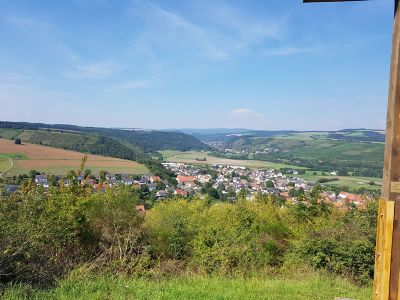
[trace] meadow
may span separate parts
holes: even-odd
[[[70,170],[79,168],[83,153],[54,148],[35,144],[25,143],[21,145],[17,145],[11,140],[0,139],[0,171],[3,172],[7,171],[7,175],[11,176],[29,173],[30,170],[35,170],[49,174],[58,175],[63,175]],[[93,173],[97,173],[101,170],[106,170],[113,173],[142,174],[148,174],[149,170],[143,165],[133,161],[124,160],[96,155],[88,155],[88,159],[86,165]],[[12,161],[12,165],[10,170],[10,161]]]
[[[207,153],[208,152],[190,151],[185,152],[179,151],[166,150],[164,151],[160,151],[164,159],[168,162],[178,162],[190,164],[211,164],[209,165],[215,164],[237,166],[245,167],[250,168],[272,168],[276,169],[287,168],[292,168],[301,169],[303,168],[291,165],[279,163],[275,163],[266,161],[252,160],[242,160],[230,159],[212,156]]]

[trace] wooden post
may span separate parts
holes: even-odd
[[[394,210],[394,201],[388,201],[380,198],[377,225],[377,235],[375,259],[375,271],[373,295],[373,300],[387,300],[389,294],[390,272],[391,263],[392,241]]]
[[[382,233],[381,223],[378,218],[377,243],[374,285],[374,299],[391,300],[396,300],[400,299],[399,283],[400,277],[400,14],[396,12],[395,17],[393,35],[391,60],[389,90],[385,149],[384,170],[382,186],[382,196],[385,206],[394,206],[394,218],[392,226],[393,232],[389,233],[391,218],[387,216],[387,209],[385,218],[386,225]],[[382,251],[382,240],[386,240],[392,238],[390,255],[391,259],[390,264],[384,262],[385,259],[381,259]],[[391,274],[387,285],[387,274]],[[377,217],[381,219],[382,210],[380,207],[380,215]],[[386,246],[390,245],[385,242]]]

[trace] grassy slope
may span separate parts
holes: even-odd
[[[240,279],[196,277],[190,277],[158,280],[160,281],[151,280],[103,277],[102,278],[67,280],[61,281],[56,288],[46,291],[30,291],[22,286],[18,286],[8,289],[3,299],[7,300],[16,299],[122,299],[198,299],[275,299],[279,300],[322,299],[333,299],[337,297],[363,299],[369,299],[372,291],[368,288],[358,288],[343,280],[316,276],[309,279],[298,280],[286,279],[259,279],[255,278],[245,279]]]
[[[383,161],[383,157],[384,145],[380,143],[371,143],[349,142],[330,140],[324,140],[322,139],[310,142],[307,142],[307,146],[297,149],[292,150],[291,154],[298,157],[306,157],[324,160],[331,160],[335,159],[340,160],[373,161]]]
[[[211,156],[204,152],[192,151],[185,152],[177,151],[165,150],[160,152],[165,160],[169,162],[179,162],[193,164],[216,164],[227,165],[242,166],[250,168],[274,168],[278,169],[287,167],[288,168],[295,168],[299,169],[301,167],[297,167],[289,165],[264,161],[250,160],[238,160],[222,158]],[[196,158],[201,159],[206,158],[206,161],[197,161]]]

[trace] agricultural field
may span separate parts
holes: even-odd
[[[15,138],[19,135],[21,134],[21,130],[8,129],[0,128],[0,138],[9,139]]]
[[[63,175],[70,170],[79,168],[83,153],[54,148],[45,146],[26,143],[19,145],[14,144],[11,140],[0,139],[0,172],[6,172],[6,176],[11,176],[28,173],[32,169],[49,174],[59,175]],[[148,174],[149,170],[143,165],[133,161],[119,159],[95,155],[88,155],[88,159],[86,163],[85,167],[90,169],[95,174],[102,170],[106,170],[112,173],[131,174]],[[12,161],[11,169],[7,171],[10,167]]]
[[[276,169],[285,168],[291,168],[302,169],[299,167],[285,164],[254,160],[241,160],[229,159],[211,156],[207,152],[191,151],[186,152],[178,151],[164,150],[166,151],[160,151],[164,159],[168,162],[178,162],[190,164],[215,164],[237,166],[241,166],[249,168],[272,168]]]

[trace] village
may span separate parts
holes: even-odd
[[[164,166],[176,175],[176,183],[172,184],[154,175],[141,175],[113,174],[105,173],[102,178],[92,175],[86,177],[82,175],[74,179],[80,184],[89,186],[96,190],[102,190],[118,186],[133,186],[154,194],[155,200],[161,200],[175,196],[186,197],[208,194],[217,199],[234,202],[238,193],[245,193],[247,199],[252,200],[255,194],[268,194],[279,197],[289,203],[296,204],[299,191],[310,192],[315,187],[317,183],[297,177],[299,171],[293,170],[280,171],[273,169],[250,169],[245,167],[224,165],[203,166],[180,163],[163,163]],[[368,197],[341,191],[333,191],[321,184],[323,190],[320,195],[322,200],[338,208],[348,205],[353,205],[357,207],[364,207]],[[36,174],[33,182],[47,190],[52,184],[49,177],[44,174]],[[65,178],[52,178],[65,186],[71,185],[71,181]],[[19,187],[15,185],[9,185],[6,190],[14,193]]]

